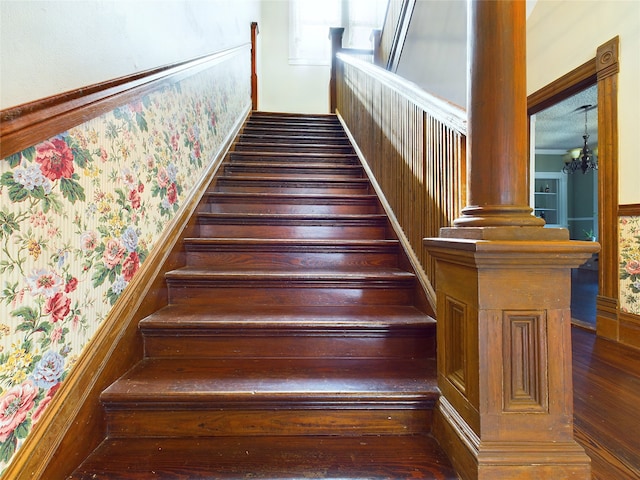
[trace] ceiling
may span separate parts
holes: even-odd
[[[583,146],[583,140],[585,121],[584,109],[579,108],[587,104],[594,107],[587,112],[587,131],[589,135],[588,143],[591,148],[597,146],[597,84],[536,114],[535,143],[536,151],[545,150],[562,151]]]

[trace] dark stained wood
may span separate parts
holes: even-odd
[[[637,439],[640,428],[640,417],[638,413],[638,403],[640,399],[640,351],[631,348],[597,336],[591,332],[574,326],[572,330],[573,343],[574,424],[576,438],[591,458],[593,480],[632,480],[640,478],[640,444]]]
[[[640,204],[624,204],[618,206],[618,216],[640,216]]]
[[[70,478],[144,478],[153,470],[155,478],[272,478],[335,478],[456,478],[452,468],[430,435],[432,412],[439,395],[435,373],[435,322],[425,309],[426,297],[382,208],[349,143],[344,154],[335,153],[339,139],[307,131],[302,139],[278,127],[279,122],[296,125],[296,116],[255,113],[263,129],[257,144],[251,136],[240,135],[234,149],[204,196],[195,219],[199,226],[183,238],[185,266],[165,273],[169,305],[148,315],[140,323],[145,355],[136,366],[104,390],[101,396],[108,427],[108,438]],[[302,140],[314,148],[310,153],[290,151]],[[243,451],[256,453],[250,462],[236,462]],[[318,131],[336,118],[318,117]],[[255,153],[240,152],[244,147],[257,145]],[[202,445],[213,449],[203,458]],[[307,116],[304,128],[316,121]],[[157,455],[159,451],[172,452],[167,457]],[[158,437],[167,438],[159,447]]]
[[[447,458],[437,451],[437,444],[429,436],[400,436],[334,437],[330,436],[284,437],[225,437],[200,439],[196,442],[189,439],[116,439],[106,441],[89,461],[72,475],[69,480],[98,480],[155,478],[161,480],[172,478],[206,479],[213,478],[227,479],[254,478],[262,479],[339,478],[347,480],[400,479],[453,480],[458,478],[448,465]]]
[[[257,63],[256,59],[257,55],[257,35],[259,34],[258,23],[253,21],[251,24],[251,87],[252,109],[254,111],[258,109],[258,88],[257,67]]]

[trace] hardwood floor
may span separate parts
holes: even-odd
[[[574,430],[576,438],[592,459],[592,479],[597,480],[638,480],[640,476],[640,351],[595,336],[593,332],[577,327],[573,327]]]

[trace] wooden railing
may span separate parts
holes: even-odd
[[[424,274],[432,285],[435,280],[435,264],[422,245],[423,238],[438,236],[440,227],[450,226],[465,204],[466,114],[461,108],[428,94],[415,85],[381,68],[348,55],[342,53],[337,55],[336,68],[337,111],[345,123],[380,189],[413,250]]]

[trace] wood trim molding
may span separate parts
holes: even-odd
[[[7,157],[98,116],[113,110],[162,86],[177,82],[198,72],[207,69],[231,56],[250,50],[250,43],[245,44],[183,62],[167,65],[70,91],[0,111],[0,159]]]
[[[8,478],[19,480],[28,479],[67,478],[82,460],[105,438],[106,428],[99,396],[103,390],[142,358],[142,341],[138,331],[138,321],[166,304],[167,294],[164,273],[185,264],[181,239],[192,229],[196,228],[192,219],[202,197],[216,173],[250,112],[248,106],[238,119],[185,201],[182,208],[166,228],[165,232],[128,287],[122,294],[90,343],[82,353],[75,367],[63,384],[4,474]]]
[[[596,59],[591,59],[544,87],[529,95],[527,99],[528,116],[537,113],[559,102],[596,83],[597,79]]]
[[[599,197],[599,226],[601,249],[599,256],[599,294],[597,304],[597,334],[618,340],[618,305],[619,283],[617,264],[618,260],[618,153],[618,128],[617,85],[619,38],[615,37],[598,48],[596,57],[573,70],[550,84],[528,96],[528,115],[534,114],[569,97],[593,84],[597,84],[598,94],[598,135],[600,140],[598,193]]]
[[[640,216],[640,204],[624,204],[618,206],[618,216]]]
[[[252,108],[254,111],[258,109],[258,82],[256,70],[257,42],[257,36],[259,33],[258,22],[252,22],[251,25],[251,86]]]
[[[625,312],[620,312],[619,317],[620,325],[619,342],[640,350],[640,315],[637,315]]]
[[[617,36],[601,46],[597,48],[596,63],[596,68],[598,81],[614,75],[619,72],[619,62],[618,58],[619,44],[619,37]]]

